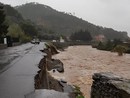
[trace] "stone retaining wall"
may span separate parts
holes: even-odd
[[[95,73],[93,76],[93,83],[91,89],[91,98],[130,98],[130,80],[126,79],[123,78],[112,74],[113,73]]]

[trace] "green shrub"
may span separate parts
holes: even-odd
[[[101,50],[105,50],[106,48],[106,47],[105,43],[101,42],[100,41],[97,47],[97,49]]]
[[[86,98],[84,96],[78,95],[80,96],[76,96],[76,98]]]
[[[75,90],[76,98],[84,98],[83,94],[80,90],[80,87],[79,87],[75,85],[74,84]]]
[[[21,36],[20,41],[21,43],[25,43],[31,41],[31,37],[24,35],[25,36]]]
[[[127,47],[121,45],[117,45],[113,50],[113,51],[118,53],[119,56],[122,56],[124,52],[128,51],[127,50]]]

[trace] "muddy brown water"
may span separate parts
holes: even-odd
[[[81,90],[85,96],[85,98],[90,98],[91,87],[92,83],[92,77],[93,73],[100,72],[112,72],[117,75],[121,76],[125,78],[130,79],[130,54],[126,54],[123,56],[118,56],[117,53],[115,53],[107,51],[101,51],[91,47],[92,46],[70,46],[70,47],[65,50],[66,51],[61,52],[53,57],[56,59],[60,59],[64,64],[65,72],[61,74],[61,73],[56,72],[54,73],[50,72],[55,78],[60,79],[62,79],[61,78],[69,82],[70,84],[79,86],[81,89]]]

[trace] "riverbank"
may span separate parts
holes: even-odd
[[[86,98],[90,98],[90,94],[92,82],[92,75],[97,72],[112,72],[117,75],[121,76],[125,78],[130,79],[130,54],[126,54],[123,56],[119,56],[115,53],[107,51],[101,51],[91,47],[92,46],[69,46],[65,51],[61,52],[58,54],[54,56],[54,58],[59,59],[63,62],[65,70],[65,72],[61,74],[60,74],[56,72],[52,74],[55,78],[61,79],[62,78],[69,82],[70,84],[79,86],[80,87],[82,92],[84,93],[85,97]]]

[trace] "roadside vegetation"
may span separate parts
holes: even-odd
[[[3,37],[7,34],[8,30],[7,32],[8,26],[5,21],[6,20],[6,16],[4,11],[4,7],[1,3],[0,6],[0,43],[2,40],[1,41],[2,37]]]
[[[124,42],[119,39],[115,39],[111,41],[112,40],[110,40],[102,42],[101,41],[99,42],[93,42],[92,45],[93,48],[98,48],[96,49],[102,50],[114,52],[117,52],[119,56],[122,56],[124,52],[125,53],[130,53],[130,42],[129,41],[125,42]]]
[[[113,51],[118,53],[119,56],[122,56],[124,52],[125,53],[127,51],[127,47],[121,45],[117,45],[113,50]]]
[[[84,94],[80,91],[80,87],[75,85],[74,84],[75,90],[76,98],[86,98],[82,95]]]

